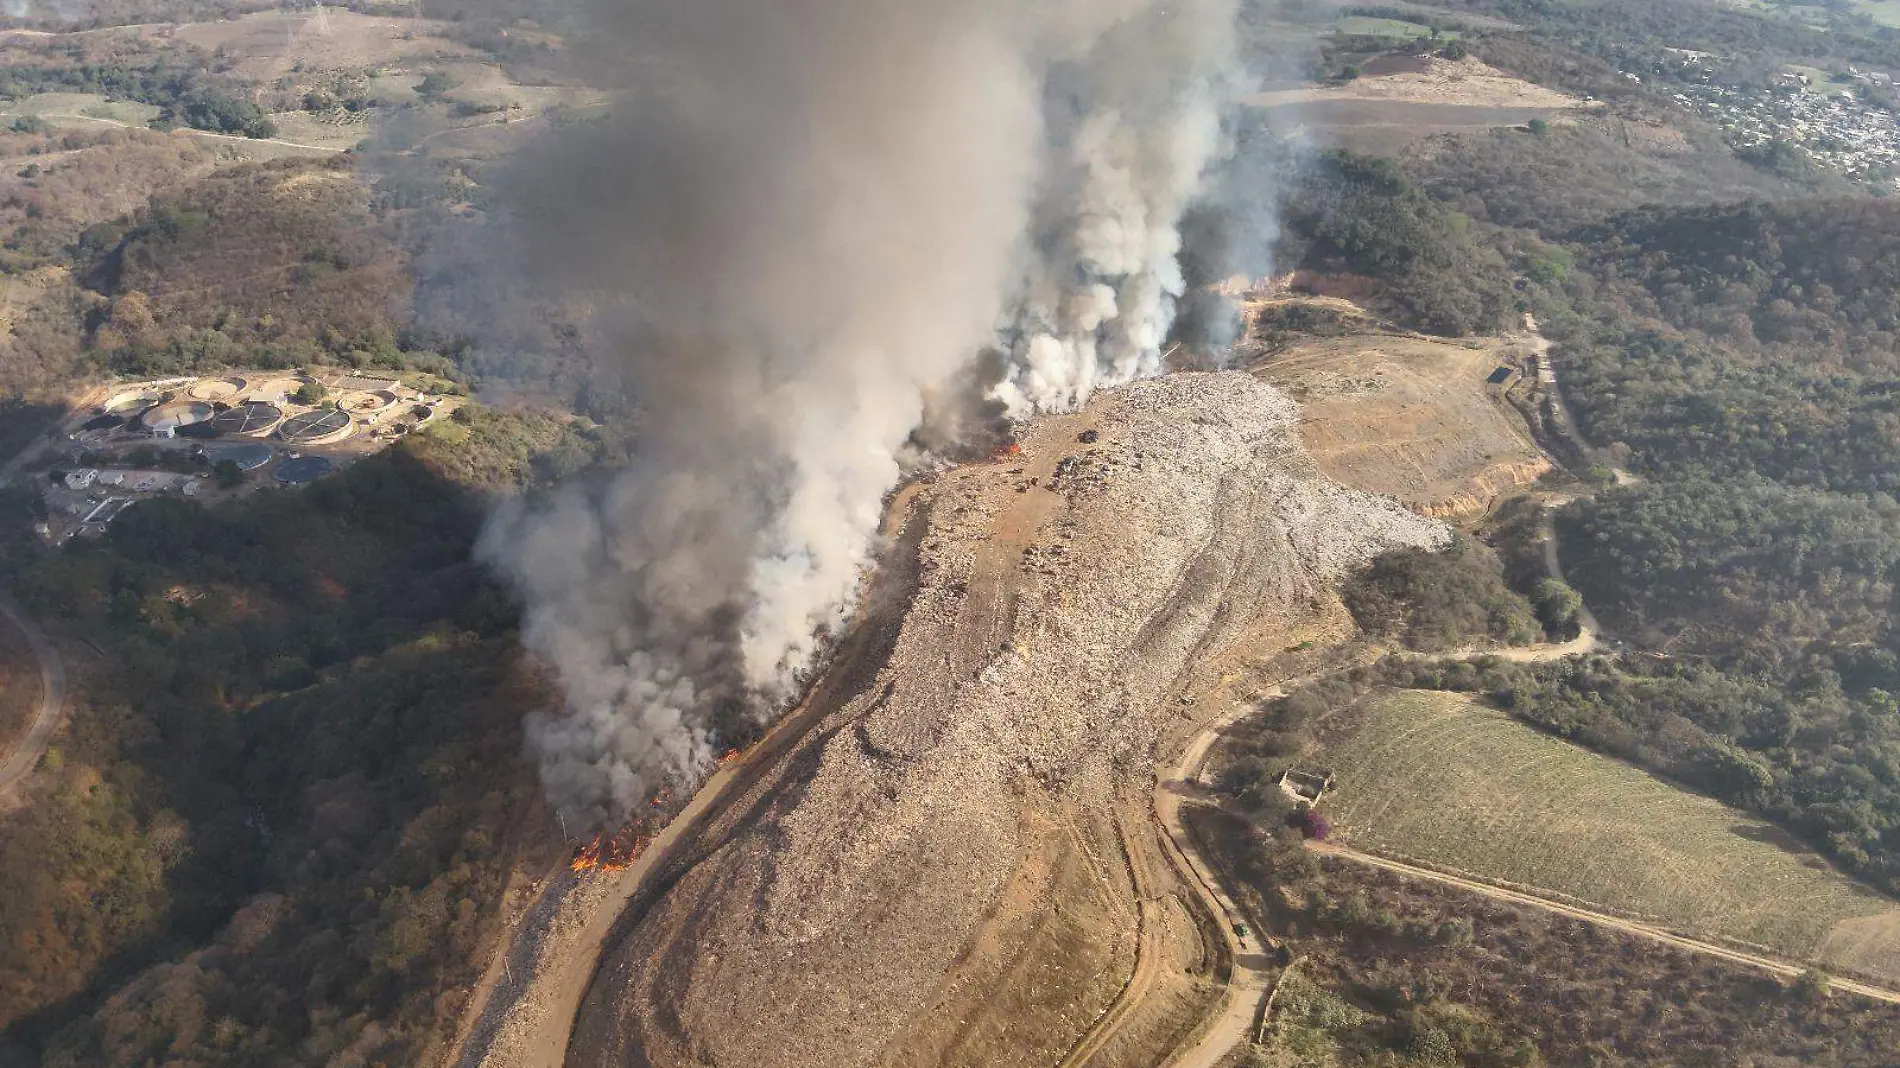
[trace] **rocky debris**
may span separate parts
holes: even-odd
[[[1443,526],[1322,478],[1299,444],[1295,405],[1244,373],[1179,374],[1102,393],[1079,416],[1053,417],[1026,428],[1018,469],[983,465],[943,473],[919,498],[931,510],[915,594],[881,673],[808,736],[778,781],[749,804],[724,846],[676,883],[619,946],[609,947],[571,1048],[571,1066],[712,1065],[794,1068],[866,1066],[927,1006],[1021,859],[1023,808],[1032,796],[1098,812],[1150,786],[1158,731],[1186,713],[1182,681],[1263,622],[1307,619],[1341,573],[1391,546],[1442,544]],[[1098,438],[1079,449],[1082,424]]]

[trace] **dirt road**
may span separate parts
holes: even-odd
[[[1186,880],[1220,922],[1222,933],[1228,941],[1233,970],[1220,1012],[1205,1023],[1192,1044],[1176,1052],[1166,1068],[1214,1068],[1230,1050],[1250,1034],[1271,981],[1267,948],[1256,931],[1240,934],[1237,928],[1244,914],[1219,885],[1197,851],[1181,817],[1182,799],[1194,795],[1207,754],[1223,730],[1246,713],[1244,707],[1229,712],[1198,734],[1182,753],[1171,778],[1157,781],[1154,794],[1155,814],[1179,863],[1193,876]]]
[[[1802,975],[1808,965],[1746,952],[1680,935],[1654,926],[1566,904],[1362,852],[1335,843],[1309,842],[1306,847],[1315,853],[1455,887],[1487,897],[1558,914],[1768,972],[1786,978]],[[1831,983],[1831,989],[1846,991],[1891,1004],[1900,1004],[1900,993],[1835,976]]]
[[[630,867],[620,871],[579,876],[607,884],[577,940],[579,951],[563,958],[554,974],[543,974],[532,981],[541,1004],[535,1034],[516,1046],[521,1057],[510,1068],[563,1068],[574,1021],[596,971],[599,959],[626,907],[647,881],[683,855],[710,816],[718,814],[731,800],[739,797],[830,709],[810,702],[782,720],[743,758],[718,769]],[[499,985],[496,965],[491,964],[481,986],[472,997],[467,1012],[477,1021],[445,1065],[476,1065],[485,1063],[489,1051],[471,1036],[482,1033],[484,1019],[507,1007],[491,1003]],[[555,878],[543,894],[564,890],[561,876]],[[514,948],[505,944],[497,949],[497,959],[505,958]]]
[[[5,592],[0,592],[0,609],[23,633],[40,667],[42,699],[35,719],[14,749],[0,764],[0,808],[18,801],[18,787],[37,765],[64,713],[68,695],[67,674],[59,653],[35,622],[26,616]],[[12,479],[28,459],[38,454],[45,442],[37,437],[0,467],[0,483]],[[63,427],[72,413],[84,410],[102,390],[94,389],[76,399],[55,425]]]
[[[1157,874],[1149,869],[1151,858],[1141,849],[1125,844],[1136,893],[1137,923],[1136,953],[1134,969],[1115,1002],[1059,1063],[1057,1068],[1082,1068],[1108,1047],[1149,995],[1158,977],[1164,949],[1160,910],[1163,899],[1157,889]],[[1117,830],[1125,840],[1131,831],[1117,814]]]
[[[464,1012],[462,1034],[442,1065],[448,1068],[506,1064],[506,1068],[563,1068],[577,1015],[596,974],[604,948],[610,944],[632,901],[680,864],[690,864],[705,832],[730,804],[741,801],[834,707],[823,681],[800,706],[780,719],[741,759],[719,766],[632,865],[622,871],[574,876],[563,873],[549,880],[539,900],[527,910],[560,910],[560,896],[574,891],[578,879],[593,881],[585,890],[599,896],[588,907],[586,923],[576,936],[562,939],[576,948],[557,960],[553,969],[533,976],[520,966],[534,958],[534,939],[548,936],[527,919],[504,937]],[[847,660],[862,642],[860,632],[883,623],[876,607],[893,596],[888,587],[914,581],[911,575],[880,573],[866,602],[871,605],[846,638],[839,660]],[[914,487],[895,496],[888,510],[887,536],[909,535]],[[513,1026],[526,1032],[501,1037],[511,1018]],[[518,960],[512,973],[503,962]]]
[[[29,775],[44,752],[54,730],[60,722],[67,701],[67,681],[64,665],[57,651],[34,621],[24,615],[10,599],[0,595],[0,609],[23,633],[39,665],[42,690],[42,699],[36,717],[19,743],[0,765],[0,803],[10,800],[18,784]]]
[[[1543,513],[1541,530],[1543,542],[1543,553],[1546,570],[1550,577],[1568,585],[1559,558],[1558,540],[1555,525],[1555,507],[1549,507]],[[1579,609],[1578,620],[1580,628],[1579,642],[1587,637],[1591,639],[1590,646],[1578,651],[1585,652],[1594,647],[1595,636],[1603,633],[1601,625],[1587,606],[1579,599]]]
[[[348,151],[345,147],[321,146],[275,138],[255,138],[242,135],[226,134],[180,126],[174,128],[173,133],[186,136],[251,145],[265,144],[327,154],[334,154]],[[74,119],[118,128],[148,130],[152,128],[145,124],[128,122],[99,116],[68,114],[54,116],[60,119]]]

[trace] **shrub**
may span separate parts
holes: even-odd
[[[1312,807],[1306,807],[1293,812],[1289,819],[1290,824],[1300,831],[1303,837],[1307,839],[1323,841],[1328,838],[1332,830],[1330,820],[1325,814]]]
[[[1808,967],[1789,984],[1789,991],[1799,998],[1806,1001],[1819,1001],[1828,997],[1831,987],[1831,977],[1827,972],[1815,967]]]

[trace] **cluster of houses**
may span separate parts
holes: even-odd
[[[1674,94],[1675,100],[1720,128],[1734,147],[1745,149],[1780,142],[1794,146],[1819,167],[1850,177],[1900,187],[1900,114],[1880,100],[1895,87],[1891,74],[1851,67],[1837,76],[1817,80],[1809,70],[1784,69],[1776,74],[1771,85],[1723,84],[1709,54],[1670,49],[1673,60],[1697,75]]]

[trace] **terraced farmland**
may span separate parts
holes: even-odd
[[[1326,800],[1339,839],[1355,847],[1521,888],[1534,888],[1696,934],[1740,940],[1800,959],[1816,958],[1879,978],[1900,980],[1900,906],[1850,881],[1766,823],[1670,785],[1636,768],[1541,734],[1503,714],[1450,693],[1402,691],[1374,699],[1361,727],[1324,755],[1338,776],[1338,790]]]

